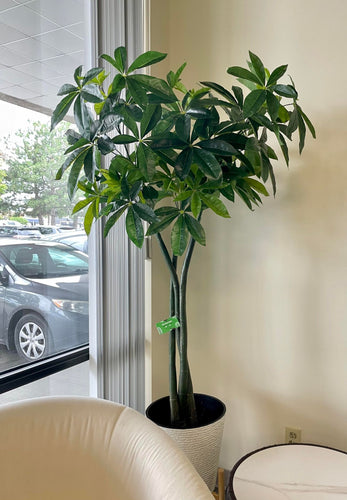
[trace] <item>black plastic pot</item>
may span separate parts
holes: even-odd
[[[217,421],[223,417],[226,411],[224,403],[215,397],[203,394],[194,394],[198,418],[198,424],[194,426],[194,428],[208,425]],[[146,416],[151,420],[161,427],[170,428],[175,428],[175,426],[171,425],[170,418],[170,413],[169,396],[166,396],[157,400],[150,404],[146,410]]]

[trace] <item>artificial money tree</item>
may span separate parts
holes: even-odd
[[[75,205],[74,213],[86,208],[84,224],[88,234],[94,219],[105,216],[105,237],[123,214],[126,218],[126,229],[129,239],[140,248],[146,236],[155,235],[159,244],[170,274],[171,284],[170,315],[178,319],[179,326],[169,332],[170,409],[171,425],[190,428],[198,423],[192,382],[187,355],[187,324],[186,299],[188,271],[196,243],[206,245],[205,232],[202,223],[204,211],[209,210],[224,218],[230,217],[223,199],[233,202],[238,195],[250,209],[259,204],[262,196],[269,196],[265,184],[269,178],[274,194],[276,186],[273,164],[278,158],[276,152],[268,143],[268,135],[275,137],[286,163],[290,162],[287,142],[298,132],[300,154],[304,146],[307,127],[314,137],[314,127],[298,103],[298,93],[292,80],[285,84],[278,82],[286,73],[287,65],[281,65],[269,73],[257,55],[249,51],[248,68],[234,66],[226,70],[248,89],[246,96],[240,85],[232,85],[230,89],[212,81],[202,81],[197,89],[187,90],[180,79],[185,63],[176,72],[170,71],[165,80],[137,71],[161,61],[167,55],[156,51],[145,52],[128,65],[126,48],[118,47],[112,56],[100,56],[117,72],[112,81],[105,89],[106,72],[101,68],[93,68],[82,75],[82,65],[74,73],[74,84],[64,84],[57,95],[64,96],[52,115],[52,129],[66,116],[72,104],[77,131],[71,128],[66,134],[70,147],[65,151],[66,160],[57,173],[59,179],[69,168],[68,189],[71,199],[78,189],[85,197]],[[170,231],[169,244],[162,236],[163,231]],[[102,161],[102,157],[110,158],[108,162]],[[176,351],[179,360],[176,368]]]

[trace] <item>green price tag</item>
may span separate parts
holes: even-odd
[[[178,319],[174,316],[162,321],[157,323],[156,326],[160,335],[168,332],[180,326]]]

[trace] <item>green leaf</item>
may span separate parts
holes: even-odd
[[[74,117],[76,125],[80,133],[85,137],[89,135],[91,125],[93,121],[86,104],[83,100],[80,95],[76,99],[74,105]]]
[[[315,129],[313,125],[307,116],[302,110],[300,106],[297,106],[298,110],[303,118],[313,137],[314,138],[316,138],[316,134]]]
[[[180,193],[178,196],[177,195],[174,199],[175,202],[184,201],[191,197],[192,193],[192,191],[190,190]]]
[[[234,96],[226,89],[220,85],[216,83],[208,81],[204,81],[199,83],[210,88],[216,91],[217,92],[229,101],[235,103],[236,103]]]
[[[174,225],[171,232],[171,244],[172,250],[174,255],[181,256],[184,252],[186,248],[188,240],[188,229],[186,224],[183,215],[180,215]]]
[[[279,106],[280,106],[279,101],[272,93],[268,91],[266,94],[266,98],[268,110],[271,118],[274,122],[278,118]]]
[[[160,149],[184,148],[186,148],[187,144],[181,140],[173,133],[167,133],[163,138],[157,137],[159,138],[152,138],[151,143],[151,148],[155,150]]]
[[[102,155],[106,155],[111,152],[115,150],[115,145],[111,138],[110,139],[107,135],[103,135],[97,139],[97,146]]]
[[[136,155],[137,159],[137,164],[141,172],[146,180],[152,180],[155,173],[156,161],[156,157],[151,150],[142,143],[139,143],[137,149]]]
[[[171,214],[171,215],[164,216],[160,221],[152,223],[149,227],[146,234],[148,235],[152,235],[161,232],[172,223],[175,218],[176,220],[177,214],[178,216],[179,211],[175,211],[177,212]]]
[[[195,191],[194,191],[191,198],[191,209],[194,216],[196,218],[198,217],[201,211],[201,200],[199,194]]]
[[[106,54],[102,54],[100,57],[108,62],[113,66],[119,71],[120,71],[118,67],[118,63],[110,56]]]
[[[199,221],[190,215],[186,213],[184,215],[185,222],[187,226],[189,232],[196,241],[200,244],[204,246],[206,245],[206,241],[205,232],[202,226]]]
[[[278,79],[280,79],[285,73],[287,69],[288,65],[283,65],[278,67],[271,73],[271,74],[267,82],[267,86],[269,87],[269,86],[277,83]]]
[[[122,110],[124,121],[125,126],[129,128],[130,130],[134,135],[134,136],[138,138],[138,128],[137,123],[132,116],[128,109],[127,108],[129,107],[124,107]]]
[[[281,122],[282,123],[286,123],[290,118],[290,116],[287,110],[284,106],[280,105],[279,108],[278,113],[278,117]]]
[[[175,128],[176,133],[179,138],[183,141],[188,143],[190,138],[191,120],[190,116],[184,115],[180,115],[176,121]]]
[[[156,125],[159,121],[162,113],[161,106],[157,105],[148,105],[145,109],[140,124],[141,137],[143,137],[151,131]]]
[[[299,152],[301,153],[304,147],[306,134],[306,128],[305,123],[300,113],[298,113],[298,120],[299,140]]]
[[[60,96],[61,95],[69,94],[73,92],[78,92],[79,88],[75,86],[70,84],[64,84],[59,90],[57,94],[58,95]]]
[[[128,74],[129,73],[138,69],[152,65],[164,59],[167,55],[166,53],[163,53],[155,51],[149,51],[142,54],[136,58],[130,66],[128,70]]]
[[[127,205],[125,205],[123,206],[110,216],[106,222],[104,229],[104,236],[106,237],[108,234],[110,230],[115,224],[121,216],[125,211],[127,209]]]
[[[110,166],[109,171],[112,176],[115,176],[117,172],[118,173],[125,175],[125,174],[128,170],[132,170],[134,167],[133,163],[127,158],[126,158],[119,155],[112,159]]]
[[[86,139],[82,137],[79,139],[71,146],[64,152],[64,154],[68,154],[77,149],[89,143],[90,142]]]
[[[288,125],[287,126],[287,131],[289,135],[290,137],[293,132],[298,128],[298,111],[297,106],[295,106],[293,111],[291,112]]]
[[[76,83],[79,88],[81,87],[81,76],[83,67],[82,65],[78,67],[77,67],[74,72],[74,79]]]
[[[80,154],[82,150],[75,150],[67,157],[63,164],[59,169],[57,172],[55,179],[58,180],[60,180],[61,179],[63,174],[66,170],[66,169],[70,167],[70,166],[78,155]]]
[[[127,213],[126,218],[126,230],[128,235],[130,239],[137,247],[141,248],[143,244],[144,238],[144,232],[141,218],[139,216],[134,210],[133,206],[130,206]]]
[[[231,185],[229,185],[224,188],[221,188],[221,194],[229,200],[233,202],[235,201],[235,194],[233,189]]]
[[[126,85],[127,83],[128,90],[134,101],[136,103],[142,106],[146,105],[148,101],[147,94],[146,90],[131,76],[129,76],[126,80]]]
[[[262,151],[261,154],[261,164],[262,162],[261,169],[261,176],[264,182],[267,180],[269,175],[270,175],[272,185],[273,189],[273,193],[275,196],[276,192],[276,182],[273,170],[273,168],[269,159]]]
[[[83,85],[85,85],[89,82],[95,78],[101,73],[103,72],[103,68],[92,68],[86,73],[83,79]]]
[[[179,209],[175,207],[171,206],[164,206],[155,210],[155,214],[159,216],[159,217],[172,216],[170,215],[178,216],[179,214]]]
[[[249,53],[252,65],[255,72],[262,83],[263,84],[265,84],[265,71],[264,66],[262,62],[258,56],[250,51],[249,52]]]
[[[212,210],[218,215],[226,218],[230,218],[230,216],[226,207],[222,201],[216,196],[211,194],[202,194],[201,192],[200,197],[201,199],[205,204],[208,207]]]
[[[139,140],[135,137],[127,134],[121,134],[112,138],[112,142],[115,144],[128,144],[133,143],[138,141]]]
[[[243,95],[243,91],[241,87],[236,86],[232,86],[232,89],[235,95],[236,100],[240,107],[243,107],[244,98]]]
[[[68,183],[68,194],[70,199],[72,199],[75,193],[77,188],[78,180],[81,170],[83,166],[84,162],[86,156],[89,151],[89,148],[85,148],[74,161],[69,174]]]
[[[81,133],[80,135],[76,130],[72,129],[68,129],[65,133],[66,138],[68,143],[71,145],[75,144],[81,137]]]
[[[153,209],[147,205],[142,203],[137,203],[132,205],[135,211],[141,218],[142,219],[150,223],[156,222],[159,220]]]
[[[262,194],[265,196],[269,196],[269,194],[266,188],[262,183],[257,180],[253,178],[246,178],[245,181],[246,182],[254,189],[261,194]]]
[[[125,47],[123,46],[119,46],[114,52],[115,67],[117,68],[119,72],[124,73],[126,69],[127,59],[127,52]]]
[[[125,88],[126,80],[123,75],[117,73],[112,82],[111,89],[111,94],[115,94],[119,92]]]
[[[84,170],[86,178],[91,182],[94,182],[95,178],[95,170],[96,166],[94,156],[94,148],[90,148],[85,158],[84,163]]]
[[[246,97],[244,103],[243,113],[245,118],[249,117],[257,113],[265,101],[266,99],[267,94],[266,90],[258,89],[249,93]]]
[[[95,202],[95,198],[93,201],[94,203],[91,204],[86,212],[84,219],[84,228],[87,235],[90,233],[92,225],[94,218],[95,211],[94,209],[95,207],[93,206]]]
[[[228,68],[227,72],[232,75],[236,77],[256,83],[262,85],[263,83],[259,77],[248,70],[244,68],[238,66],[234,66]]]
[[[179,179],[183,180],[188,176],[193,160],[193,151],[191,147],[188,147],[182,151],[177,157],[175,164],[175,172],[176,172]]]
[[[85,101],[93,103],[99,103],[104,101],[104,99],[102,95],[98,86],[99,85],[93,84],[89,84],[85,86],[84,86],[81,91],[81,95],[85,100]]]
[[[139,83],[146,89],[154,94],[160,98],[162,97],[165,98],[165,102],[176,102],[177,98],[171,88],[164,80],[148,75],[138,74],[131,76],[131,78]]]
[[[69,93],[66,97],[61,100],[53,112],[51,119],[51,131],[55,128],[58,123],[63,120],[69,110],[73,100],[78,94],[78,92]]]
[[[298,95],[297,92],[293,86],[289,85],[276,84],[278,85],[272,85],[271,89],[277,93],[279,95],[284,97],[297,99]]]
[[[72,211],[72,214],[74,214],[85,208],[88,205],[94,200],[94,197],[89,197],[85,199],[83,199],[77,202]]]
[[[213,154],[208,151],[198,148],[194,148],[194,160],[205,175],[210,178],[217,179],[221,176],[222,171],[219,163]]]
[[[223,156],[229,156],[238,155],[239,151],[233,146],[229,143],[224,140],[215,138],[217,139],[213,139],[202,141],[195,145],[198,146],[213,153],[213,154]]]

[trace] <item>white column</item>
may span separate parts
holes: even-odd
[[[91,395],[126,404],[140,411],[144,411],[145,373],[144,349],[145,341],[144,285],[144,251],[138,249],[128,240],[125,230],[125,221],[123,217],[104,240],[102,233],[102,220],[95,224],[90,239],[90,355],[91,377]],[[131,60],[144,50],[144,4],[142,0],[99,0],[94,2],[93,16],[97,15],[98,36],[95,40],[95,54],[107,53],[112,55],[116,47],[126,44]],[[102,61],[94,61],[93,65],[102,66]]]

